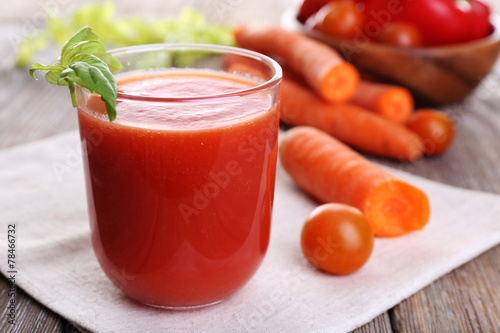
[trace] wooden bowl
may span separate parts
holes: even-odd
[[[492,15],[493,32],[485,38],[471,42],[440,47],[403,48],[372,42],[367,42],[362,39],[349,40],[332,37],[304,25],[296,19],[296,10],[290,9],[282,16],[282,23],[285,28],[301,32],[313,38],[329,44],[343,55],[345,59],[349,61],[357,67],[363,78],[381,82],[401,85],[407,87],[420,105],[433,105],[448,104],[459,102],[471,93],[492,69],[498,57],[500,50],[500,16]]]

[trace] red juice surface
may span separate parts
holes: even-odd
[[[103,270],[115,285],[131,297],[146,304],[175,307],[184,307],[208,304],[224,299],[248,281],[260,265],[268,246],[276,164],[277,146],[278,108],[269,93],[262,92],[256,95],[197,103],[168,103],[122,100],[117,102],[117,119],[111,124],[107,118],[103,104],[98,96],[92,96],[78,108],[79,123],[83,150],[90,221],[94,251]],[[247,89],[256,84],[220,74],[201,72],[167,72],[130,76],[118,81],[119,91],[132,95],[182,97],[212,95]]]

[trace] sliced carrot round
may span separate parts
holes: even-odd
[[[360,79],[359,73],[355,67],[349,63],[345,62],[337,65],[328,72],[323,80],[320,90],[321,96],[328,101],[335,102],[340,102],[348,100],[354,93],[356,89]]]
[[[366,197],[363,210],[371,227],[374,234],[380,237],[394,237],[403,235],[413,231],[423,229],[429,220],[430,212],[430,205],[427,197],[425,193],[419,189],[403,181],[396,179],[392,179],[378,186]]]
[[[393,87],[392,89],[386,91],[378,97],[376,107],[378,112],[384,116],[396,122],[401,123],[405,123],[410,117],[413,111],[413,99],[410,92],[406,89],[397,87]]]

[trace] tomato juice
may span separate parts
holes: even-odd
[[[175,308],[187,308],[215,303],[225,298],[243,286],[257,270],[266,252],[269,240],[277,151],[277,132],[279,123],[277,89],[251,94],[229,94],[250,89],[258,84],[252,80],[206,70],[166,70],[134,73],[121,77],[117,76],[119,94],[116,120],[109,123],[104,105],[98,96],[90,94],[79,102],[78,115],[84,159],[84,165],[92,242],[97,259],[109,279],[127,295],[145,304]],[[156,96],[169,96],[167,100],[147,100]],[[223,94],[225,98],[195,98]]]

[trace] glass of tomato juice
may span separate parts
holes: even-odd
[[[118,85],[117,116],[113,123],[109,121],[104,104],[99,96],[77,86],[78,117],[83,156],[92,245],[101,268],[111,281],[128,296],[144,304],[174,309],[188,309],[217,303],[241,288],[254,274],[263,260],[269,243],[277,154],[277,141],[279,122],[279,89],[282,72],[278,64],[266,56],[250,51],[231,47],[197,44],[157,44],[118,49],[109,52],[121,62],[123,68],[114,74]]]

